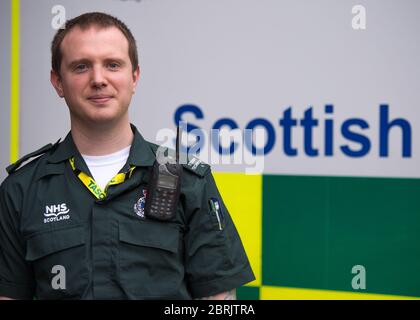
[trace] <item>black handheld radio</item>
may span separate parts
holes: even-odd
[[[166,221],[174,217],[176,213],[178,200],[180,193],[181,176],[183,171],[182,166],[179,162],[179,126],[177,127],[176,148],[176,163],[168,163],[167,158],[164,162],[158,153],[152,168],[152,172],[149,181],[149,185],[147,193],[145,208],[145,217]]]

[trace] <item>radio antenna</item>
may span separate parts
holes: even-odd
[[[180,132],[180,127],[178,122],[177,128],[176,143],[176,163],[179,164],[179,140],[181,135]]]

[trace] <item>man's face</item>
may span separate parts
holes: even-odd
[[[128,52],[128,41],[120,30],[115,27],[100,29],[94,26],[83,31],[77,26],[67,34],[61,44],[62,62],[59,76],[52,70],[51,75],[51,81],[60,97],[64,97],[70,111],[72,121],[89,125],[114,123],[128,116],[128,108],[139,77],[139,67],[133,72]]]

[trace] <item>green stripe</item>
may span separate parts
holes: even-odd
[[[420,179],[371,178],[288,176],[264,175],[263,180],[263,228],[262,277],[263,285],[348,291],[413,296],[420,296]],[[354,265],[363,265],[366,269],[366,290],[355,291],[350,284],[354,275],[351,271]]]
[[[13,163],[18,159],[19,155],[19,73],[20,65],[19,67],[20,33],[20,23],[19,19],[20,11],[20,0],[12,0],[11,3],[11,76],[10,83],[11,87],[10,98],[10,162]]]
[[[247,286],[243,286],[236,289],[237,299],[240,300],[259,300],[260,298],[260,289],[259,287]]]

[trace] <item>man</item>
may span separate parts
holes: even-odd
[[[63,142],[47,146],[27,156],[8,168],[9,175],[0,188],[0,297],[16,299],[152,299],[189,299],[194,298],[235,299],[235,288],[255,279],[236,229],[218,192],[208,165],[192,161],[183,166],[181,189],[175,216],[167,221],[150,218],[144,212],[152,166],[156,158],[157,146],[145,141],[137,130],[129,121],[128,108],[140,75],[135,41],[129,29],[118,19],[102,13],[88,13],[68,21],[65,28],[57,32],[52,43],[52,62],[51,81],[59,96],[64,98],[70,111],[71,131]],[[41,156],[20,168],[21,162],[37,155]]]

